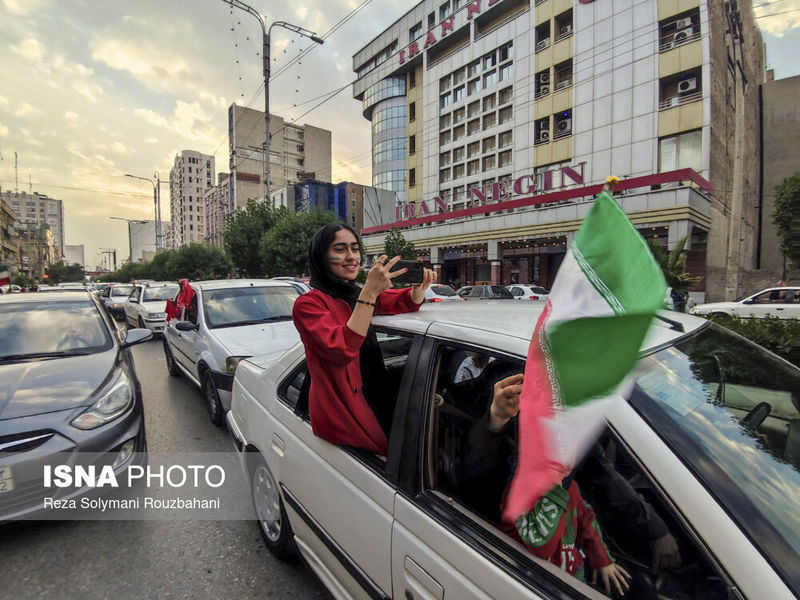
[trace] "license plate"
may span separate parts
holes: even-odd
[[[0,493],[12,491],[14,488],[12,472],[10,467],[0,467]]]

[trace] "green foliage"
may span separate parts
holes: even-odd
[[[712,320],[754,342],[800,367],[800,319],[783,319],[772,316],[761,318],[740,318],[736,316],[729,317],[712,317]]]
[[[685,293],[701,280],[696,277],[692,277],[686,270],[686,252],[685,247],[688,237],[688,235],[677,242],[672,251],[666,251],[660,240],[651,238],[647,240],[648,245],[656,261],[659,265],[661,269],[668,286],[681,293]]]
[[[276,208],[262,201],[249,200],[246,207],[238,209],[227,219],[223,233],[224,246],[233,264],[241,275],[245,277],[263,277],[265,272],[270,272],[263,263],[259,245],[264,235],[275,226],[278,220],[289,213],[285,207]]]
[[[82,282],[84,279],[84,270],[80,265],[76,263],[67,266],[63,261],[59,261],[47,267],[46,272],[48,276],[48,282],[54,285],[63,282]]]
[[[791,177],[786,179],[776,188],[775,209],[772,216],[781,242],[781,249],[786,257],[790,259],[794,265],[800,267],[800,172]]]
[[[174,250],[168,250],[156,255],[152,261],[145,263],[129,263],[113,273],[100,277],[99,281],[114,281],[127,283],[133,279],[151,279],[159,281],[176,281],[181,278],[186,278],[196,280],[228,277],[231,270],[231,262],[225,252],[217,246],[211,244],[193,243]]]
[[[259,246],[261,263],[264,267],[261,276],[276,277],[274,276],[297,276],[305,273],[309,273],[308,252],[311,240],[318,229],[327,224],[337,220],[336,215],[331,212],[317,210],[308,212],[285,213],[270,230],[263,235]]]
[[[10,278],[13,285],[17,285],[21,287],[27,287],[33,284],[33,280],[27,276],[22,274],[18,273]]]
[[[417,257],[413,243],[406,240],[400,231],[393,226],[385,239],[384,253],[390,258],[399,255],[405,260],[416,260]]]

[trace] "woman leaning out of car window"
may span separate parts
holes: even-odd
[[[341,223],[331,223],[317,231],[311,243],[309,251],[312,290],[298,298],[294,304],[293,319],[304,345],[311,382],[309,394],[309,406],[312,429],[316,435],[332,443],[353,446],[381,454],[387,451],[387,440],[394,406],[389,406],[380,388],[384,366],[376,335],[371,325],[372,314],[394,314],[416,311],[424,300],[424,292],[437,277],[432,270],[425,269],[423,282],[404,289],[391,289],[392,279],[405,271],[389,272],[400,257],[389,258],[383,254],[374,263],[362,288],[355,283],[362,257],[360,240],[353,229]]]

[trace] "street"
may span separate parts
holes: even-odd
[[[309,568],[300,559],[287,563],[274,559],[263,545],[255,524],[251,521],[65,521],[17,523],[0,526],[0,589],[2,597],[15,599],[79,598],[85,600],[127,597],[148,598],[329,598],[328,594]],[[169,377],[165,367],[161,338],[133,347],[137,373],[143,388],[149,451],[157,452],[227,451],[231,446],[228,431],[211,425],[198,390],[186,379]]]

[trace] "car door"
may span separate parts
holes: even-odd
[[[173,354],[174,358],[199,382],[197,371],[198,354],[196,341],[198,334],[197,329],[185,331],[181,331],[176,327],[170,333],[170,341],[176,351]],[[187,308],[181,310],[183,314],[178,316],[181,319],[199,327],[199,313],[198,308],[200,301],[201,290],[193,286],[195,293]]]
[[[143,288],[140,286],[135,286],[132,292],[127,297],[124,308],[126,317],[126,321],[134,327],[136,327],[138,323],[139,309]]]
[[[300,546],[310,553],[330,571],[336,574],[336,579],[345,582],[348,593],[357,598],[392,598],[391,561],[392,520],[395,502],[397,453],[393,449],[404,426],[397,420],[413,374],[405,367],[414,364],[421,340],[404,333],[378,331],[378,342],[381,347],[386,368],[385,400],[391,403],[396,394],[397,410],[390,437],[389,456],[385,458],[363,451],[335,446],[314,435],[310,425],[307,403],[308,382],[304,359],[287,370],[288,375],[279,389],[275,426],[269,442],[278,457],[279,470],[278,477],[291,523]]]

